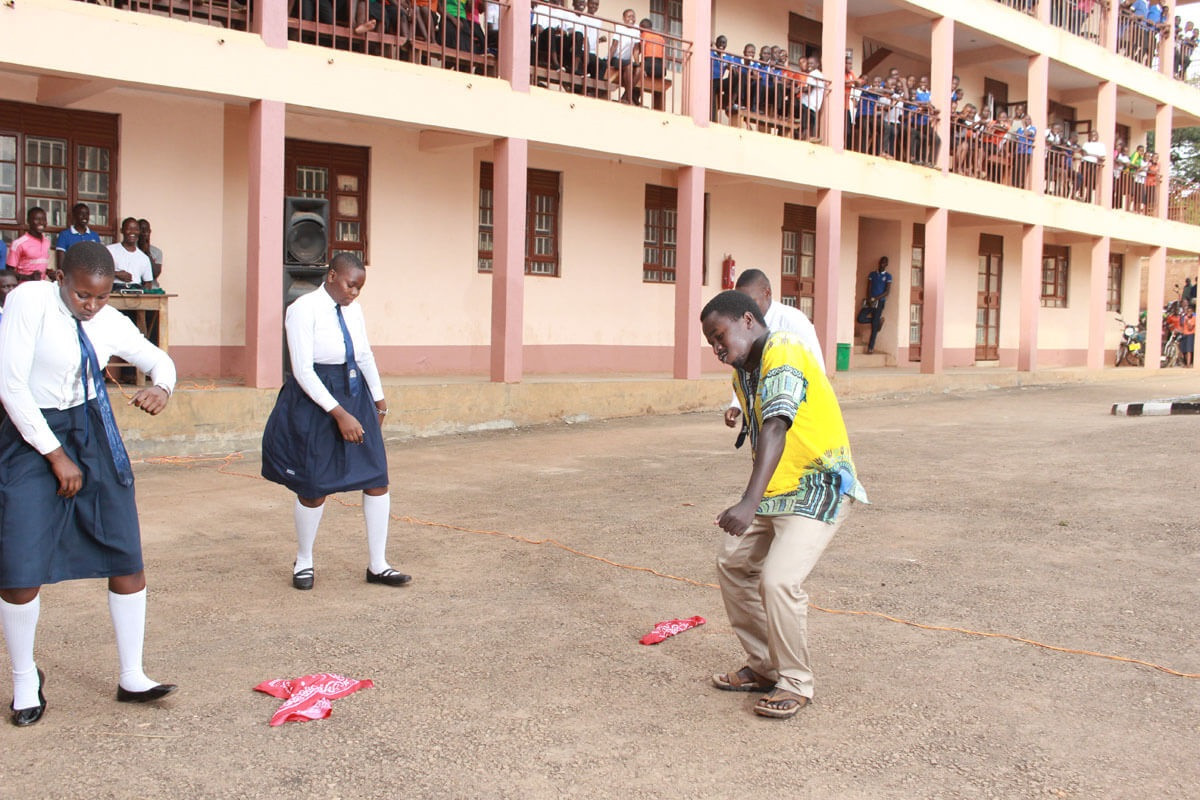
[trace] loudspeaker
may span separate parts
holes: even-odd
[[[285,197],[284,202],[284,228],[283,235],[284,245],[283,262],[285,266],[324,267],[327,263],[327,256],[329,232],[329,203],[328,199],[297,197]]]

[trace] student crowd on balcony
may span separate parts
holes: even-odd
[[[822,115],[829,84],[820,69],[820,60],[815,57],[802,57],[792,62],[785,47],[767,44],[758,47],[747,42],[740,57],[727,52],[727,39],[723,35],[717,37],[710,55],[712,88],[711,119],[715,122],[725,122],[807,141],[822,141],[824,128]]]
[[[1161,40],[1170,31],[1168,7],[1162,3],[1145,0],[1120,0],[1118,19],[1117,49],[1120,54],[1130,58],[1146,66],[1153,66],[1156,58]]]
[[[893,67],[886,77],[863,74],[856,77],[847,58],[846,67],[846,146],[852,150],[923,166],[934,166],[942,144],[936,130],[940,111],[933,103],[928,76],[901,76],[899,69]],[[958,91],[956,82],[953,91],[955,97]]]

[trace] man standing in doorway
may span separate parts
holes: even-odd
[[[892,276],[888,271],[889,261],[886,256],[880,258],[877,269],[868,274],[868,304],[871,310],[870,324],[871,330],[867,353],[873,353],[878,333],[882,325],[884,308],[892,283]]]

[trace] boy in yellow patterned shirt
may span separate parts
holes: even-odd
[[[801,586],[846,516],[846,497],[866,503],[866,494],[856,476],[844,423],[834,391],[812,352],[790,333],[769,331],[755,301],[738,291],[726,291],[713,298],[700,313],[704,335],[721,362],[734,367],[733,384],[748,424],[754,457],[750,479],[740,501],[720,514],[715,523],[728,533],[717,559],[720,584],[730,623],[748,655],[748,665],[735,672],[712,676],[713,684],[726,691],[767,691],[753,709],[757,715],[787,719],[811,702],[814,686],[807,645],[807,594]]]

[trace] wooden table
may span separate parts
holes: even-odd
[[[169,299],[179,296],[175,294],[154,293],[128,294],[114,292],[109,297],[109,305],[130,316],[141,333],[162,350],[167,351],[169,334],[168,315]],[[111,366],[130,367],[128,363],[118,358],[114,358],[110,361]],[[140,370],[136,370],[136,383],[141,385],[147,378]],[[156,335],[152,336],[152,330]]]

